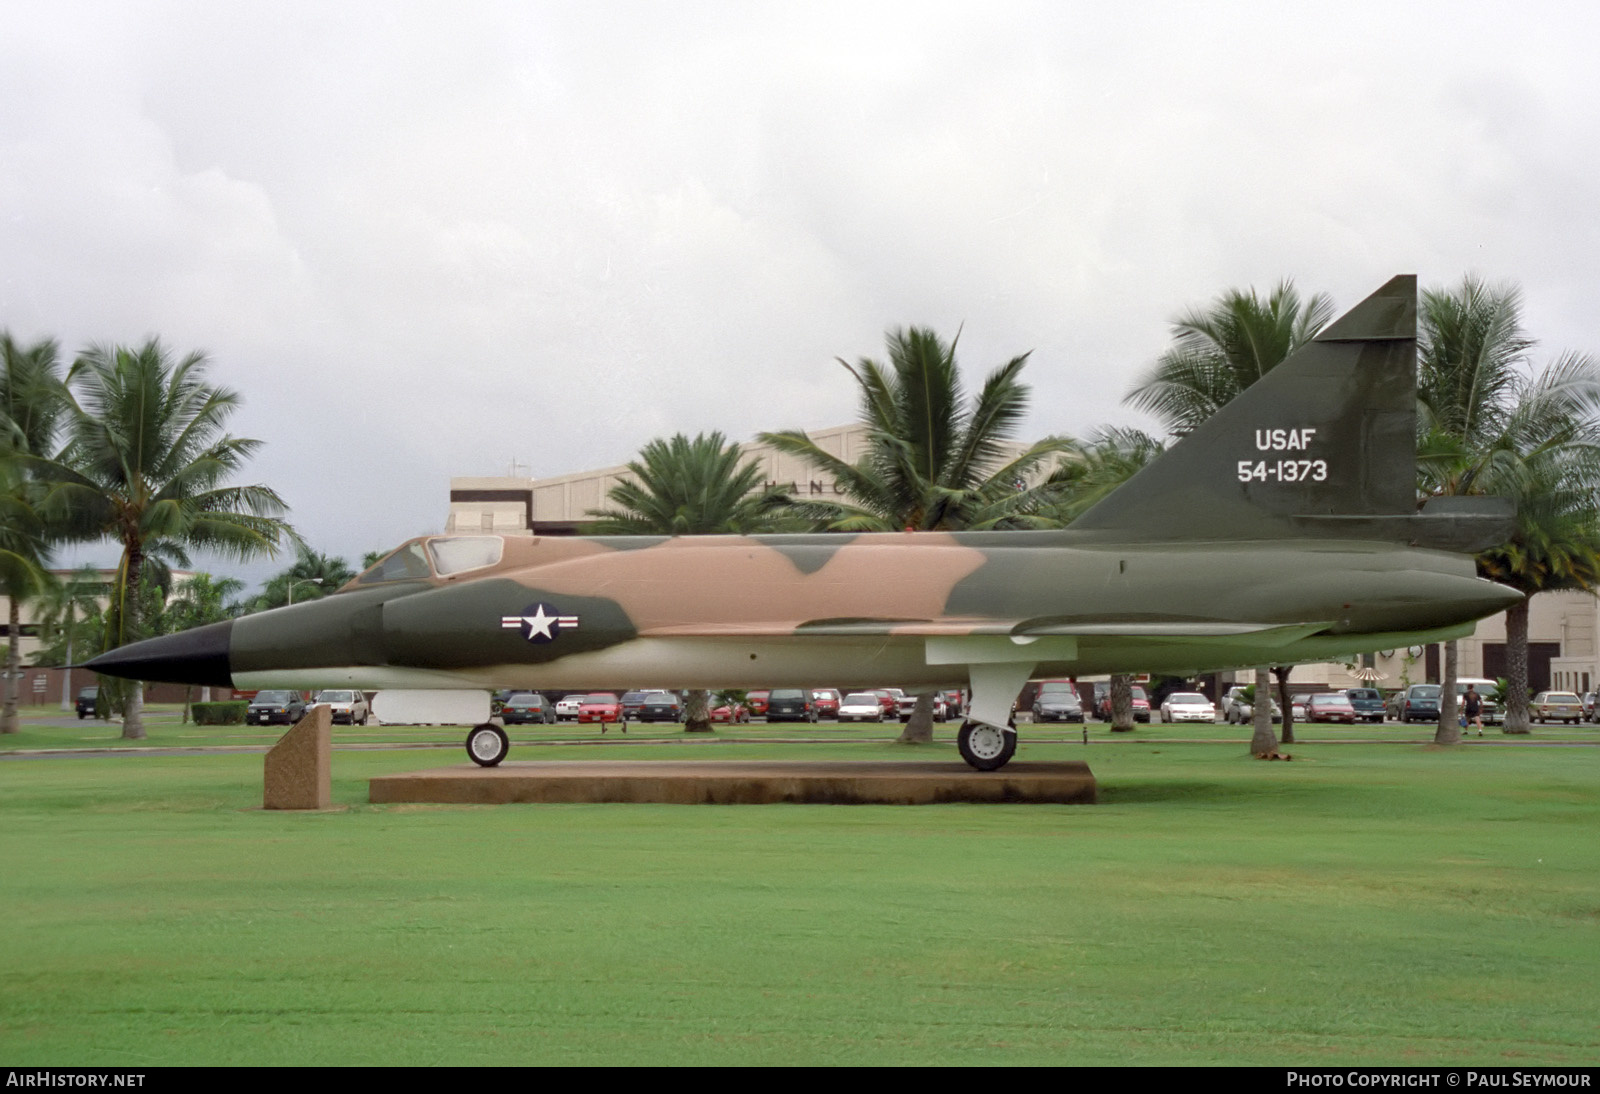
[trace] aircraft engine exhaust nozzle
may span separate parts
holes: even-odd
[[[205,686],[232,687],[230,645],[234,621],[227,620],[175,634],[143,640],[106,652],[88,661],[85,667],[102,674],[149,682],[161,682]]]

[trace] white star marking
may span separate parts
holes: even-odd
[[[530,640],[536,633],[547,639],[553,639],[552,626],[558,624],[558,617],[546,616],[543,610],[543,604],[536,605],[536,614],[522,617],[523,621],[530,628],[527,636]]]

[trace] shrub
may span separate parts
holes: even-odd
[[[191,705],[191,714],[196,725],[240,725],[244,724],[248,704],[246,700],[224,701],[195,703]]]

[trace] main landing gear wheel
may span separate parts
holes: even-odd
[[[969,720],[963,723],[958,733],[957,742],[960,755],[967,764],[980,771],[992,771],[1004,766],[1014,755],[1017,744],[1017,735],[1014,729],[1004,729],[984,723]]]
[[[486,723],[474,727],[469,733],[466,742],[466,749],[473,762],[483,767],[492,767],[498,765],[506,756],[509,750],[509,739],[501,728],[492,724]]]

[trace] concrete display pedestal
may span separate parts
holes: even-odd
[[[309,708],[299,722],[266,754],[264,776],[264,809],[315,810],[331,808],[331,707],[324,703]]]
[[[555,762],[507,762],[489,769],[469,764],[370,779],[369,800],[374,803],[430,803],[457,804],[643,802],[698,804],[834,803],[839,804],[921,804],[955,802],[1060,803],[1089,804],[1096,802],[1097,786],[1086,762],[1012,763],[997,772],[978,772],[960,762],[826,762],[561,761]]]

